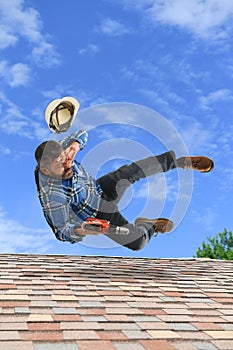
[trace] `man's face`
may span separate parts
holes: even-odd
[[[52,161],[50,165],[45,168],[41,168],[42,172],[51,177],[58,179],[67,179],[71,177],[73,175],[72,164],[73,159],[70,159],[70,158],[66,151],[62,151],[60,155],[55,159]]]

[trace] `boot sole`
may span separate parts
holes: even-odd
[[[155,233],[156,232],[164,233],[172,231],[174,227],[174,223],[170,220],[165,218],[149,219],[143,218],[138,218],[135,220],[135,224],[137,225],[141,223],[149,223],[153,225],[155,229]],[[156,223],[160,223],[159,224],[160,227],[162,223],[164,225],[165,229],[164,231],[160,231],[156,230]]]

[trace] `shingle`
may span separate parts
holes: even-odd
[[[103,304],[101,302],[97,301],[80,301],[81,308],[82,307],[103,307]]]
[[[106,331],[99,331],[97,332],[98,336],[102,339],[109,340],[127,340],[127,338],[125,334],[124,335],[122,331],[114,331],[116,330],[112,331],[108,331],[104,330]]]
[[[165,340],[141,340],[140,342],[143,346],[145,350],[175,350],[175,348],[169,341]]]
[[[134,316],[130,315],[118,314],[108,314],[108,315],[106,314],[105,316],[106,320],[113,322],[127,322],[134,321]]]
[[[78,347],[79,350],[116,350],[116,349],[113,344],[109,341],[104,341],[100,340],[96,341],[90,340],[88,341],[77,341]],[[65,348],[64,350],[66,350]]]
[[[10,330],[8,331],[0,331],[0,341],[7,340],[20,340],[19,332],[17,331]]]
[[[224,316],[226,315],[222,316],[223,319],[230,322],[233,322],[233,315],[231,316]]]
[[[76,344],[74,343],[61,343],[55,342],[57,343],[35,343],[34,345],[34,349],[37,350],[79,350]]]
[[[153,316],[139,315],[135,316],[131,315],[130,318],[132,320],[135,322],[161,322],[161,320],[157,317]]]
[[[218,350],[218,348],[212,344],[211,343],[203,342],[193,342],[193,346],[194,345],[196,346],[198,350]]]
[[[28,329],[27,324],[26,322],[1,322],[0,325],[0,329],[1,331],[6,330],[26,330]]]
[[[176,332],[168,330],[147,330],[148,334],[153,338],[158,339],[173,339],[180,338],[180,335]]]
[[[138,322],[137,325],[143,330],[162,330],[162,329],[166,330],[170,330],[170,325],[168,323],[162,322]]]
[[[233,348],[233,340],[219,340],[211,342],[219,349],[222,350],[232,350]]]
[[[82,320],[85,322],[107,322],[107,319],[105,317],[101,316],[82,316]]]
[[[188,323],[184,323],[180,322],[182,323],[170,323],[169,326],[172,330],[181,330],[185,331],[183,330],[190,331],[198,331],[198,329],[192,325]]]
[[[173,345],[176,350],[198,350],[198,349],[192,342],[188,341],[189,342],[185,341],[181,341],[183,342],[174,342]]]
[[[205,333],[209,335],[211,337],[215,339],[233,339],[233,330],[224,330],[220,331],[219,330],[215,331],[205,331]]]
[[[206,330],[222,330],[221,326],[220,326],[221,324],[210,322],[192,322],[192,325],[196,327],[197,329],[201,331]]]
[[[22,331],[21,330],[20,335],[22,339],[28,341],[28,340],[33,341],[46,341],[50,342],[61,341],[63,340],[63,335],[61,331],[53,331],[55,330],[49,331],[49,330],[47,331],[28,331],[30,332]]]
[[[114,344],[116,349],[119,350],[144,350],[144,348],[139,342],[135,343],[136,342],[132,343],[125,342],[123,343],[116,343]]]
[[[219,323],[220,328],[221,330],[221,328],[225,330],[233,330],[233,323],[221,323],[220,325]]]
[[[29,331],[56,331],[61,329],[60,324],[61,323],[55,322],[29,322],[27,325]]]
[[[192,321],[191,314],[190,316],[186,315],[158,315],[157,317],[163,321],[166,322],[190,322]]]
[[[1,341],[0,344],[0,350],[35,350],[33,344],[33,342],[29,341],[24,341],[20,340],[22,341]]]
[[[53,321],[52,315],[50,314],[30,314],[28,318],[28,321],[31,322],[49,322]]]
[[[105,323],[104,325],[104,329],[107,330],[140,330],[140,327],[136,324],[132,322],[128,323],[129,322],[111,322],[109,323]]]
[[[64,330],[88,330],[101,329],[101,330],[105,328],[105,327],[104,323],[92,322],[86,322],[82,321],[84,322],[61,322],[60,325],[61,329]]]
[[[77,314],[54,314],[52,317],[52,318],[54,321],[55,322],[64,322],[62,321],[67,322],[65,321],[76,322],[81,321],[81,316]]]
[[[5,295],[0,295],[0,301],[11,300],[23,300],[27,301],[30,300],[28,295],[16,294],[3,294]]]
[[[118,314],[123,315],[121,314],[128,315],[133,315],[137,314],[136,315],[144,313],[138,308],[106,308],[106,313],[109,314]]]
[[[69,307],[64,308],[60,307],[61,308],[55,307],[57,308],[53,308],[53,313],[56,314],[77,314],[77,310],[75,308]]]
[[[16,307],[15,309],[15,313],[30,313],[30,309],[27,307]]]
[[[204,332],[188,331],[177,331],[176,333],[181,339],[202,340],[211,340],[210,336]]]
[[[185,309],[178,309],[164,308],[163,310],[167,313],[165,314],[172,315],[190,315],[192,314],[191,310],[187,309],[183,308]]]
[[[81,331],[64,331],[63,334],[63,339],[66,340],[74,340],[81,339],[85,340],[90,339],[99,339],[99,337],[95,331],[91,330],[83,330]]]
[[[139,330],[123,330],[122,333],[129,339],[149,339],[151,338],[149,334],[147,332]]]

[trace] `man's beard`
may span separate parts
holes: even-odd
[[[70,178],[71,176],[72,178],[73,172],[72,168],[69,168],[65,170],[62,175],[62,179],[65,180]]]

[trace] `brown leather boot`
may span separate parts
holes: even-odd
[[[169,232],[174,228],[174,224],[171,220],[164,218],[151,219],[143,218],[140,217],[135,220],[135,225],[146,223],[152,224],[154,228],[154,231],[157,232],[164,233]]]
[[[179,157],[176,161],[177,168],[178,167],[180,167],[186,169],[190,169],[197,170],[201,172],[210,172],[214,167],[214,163],[210,158],[202,156],[185,156],[180,158]]]

